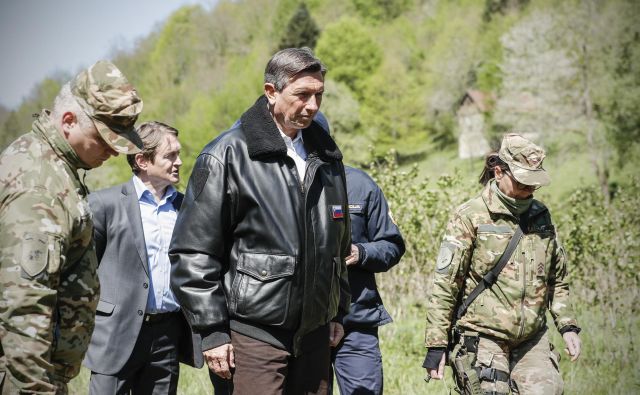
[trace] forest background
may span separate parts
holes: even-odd
[[[451,389],[452,381],[424,383],[421,365],[425,350],[422,345],[428,283],[448,215],[457,206],[480,191],[477,181],[483,159],[458,159],[456,110],[468,90],[480,90],[489,98],[484,130],[492,147],[497,148],[502,134],[511,129],[537,133],[537,140],[548,151],[545,165],[554,181],[535,195],[551,208],[560,238],[568,251],[575,306],[582,329],[583,354],[577,363],[561,360],[566,393],[623,394],[640,392],[638,295],[640,246],[640,186],[637,171],[640,161],[640,5],[637,1],[467,0],[241,0],[219,2],[209,10],[196,6],[183,7],[131,50],[115,52],[111,58],[133,82],[146,103],[140,121],[159,120],[178,127],[183,148],[182,191],[197,155],[205,144],[232,125],[260,94],[265,63],[279,47],[310,45],[329,68],[322,109],[349,164],[367,170],[383,188],[407,243],[408,250],[400,265],[377,277],[385,303],[396,321],[380,330],[385,376],[385,391],[390,394],[442,394]],[[32,115],[49,106],[68,74],[44,79],[15,111],[0,108],[0,149],[31,127]],[[86,180],[93,190],[125,181],[131,175],[123,157],[87,174]],[[207,372],[182,366],[180,394],[211,394]],[[71,384],[71,393],[87,393],[88,374],[85,369]],[[562,340],[552,328],[554,345],[563,349]]]

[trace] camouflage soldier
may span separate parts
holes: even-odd
[[[96,256],[92,239],[93,224],[86,199],[88,191],[77,170],[95,168],[112,156],[139,152],[140,140],[134,130],[134,123],[142,108],[142,101],[122,73],[112,63],[100,61],[81,73],[63,87],[55,100],[52,112],[43,110],[33,124],[32,131],[18,138],[0,156],[0,393],[5,394],[63,394],[67,392],[67,382],[77,375],[94,326],[94,317],[99,291]]]
[[[541,186],[549,184],[550,180],[542,165],[545,154],[543,150],[518,134],[509,134],[504,137],[499,153],[488,155],[480,181],[485,187],[481,195],[465,203],[455,211],[448,225],[440,248],[427,315],[426,345],[429,349],[423,366],[427,369],[427,378],[442,379],[446,347],[450,341],[449,359],[458,385],[464,394],[506,394],[512,391],[522,394],[561,394],[564,383],[558,371],[558,357],[547,337],[546,312],[550,311],[557,328],[562,334],[573,362],[580,356],[579,328],[569,301],[569,288],[566,281],[567,265],[565,253],[558,239],[547,208],[533,197],[533,192]],[[519,225],[524,233],[493,286],[487,288],[469,306],[465,313],[456,323],[452,323],[457,304],[466,299],[483,278],[496,264]]]

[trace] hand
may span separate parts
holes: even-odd
[[[68,386],[66,382],[54,378],[51,383],[54,384],[56,388],[56,390],[55,394],[58,395],[68,395]]]
[[[426,369],[428,374],[432,379],[441,380],[444,376],[445,359],[446,353],[444,353],[441,358],[439,365],[437,369]]]
[[[566,345],[565,352],[571,356],[571,361],[573,362],[577,360],[581,353],[581,341],[578,334],[572,331],[568,331],[562,335]]]
[[[359,259],[359,251],[358,247],[352,244],[351,247],[351,253],[348,257],[347,255],[345,262],[347,266],[355,265],[358,263]]]
[[[335,322],[330,322],[330,338],[329,338],[331,347],[335,347],[339,344],[342,339],[344,335],[344,330],[342,324]]]
[[[209,369],[222,378],[229,379],[232,377],[231,368],[235,368],[233,345],[228,343],[209,350],[204,351],[203,355]]]

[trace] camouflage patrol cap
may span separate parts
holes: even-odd
[[[136,91],[119,69],[109,61],[99,61],[78,74],[71,83],[71,91],[82,108],[92,120],[102,138],[116,151],[123,154],[134,154],[140,152],[143,144],[134,127],[135,122],[143,107],[143,103]]]
[[[547,172],[543,169],[542,164],[545,157],[545,151],[534,143],[520,135],[515,133],[510,133],[504,136],[499,152],[499,156],[508,166],[514,178],[519,182],[526,185],[535,186],[543,186],[550,184],[550,178]]]

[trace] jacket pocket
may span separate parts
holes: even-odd
[[[532,234],[530,237],[532,254],[531,258],[530,273],[530,279],[534,284],[538,286],[546,284],[551,264],[551,259],[552,251],[550,248],[552,245],[552,234]]]
[[[478,347],[476,358],[475,367],[483,367],[487,368],[491,367],[494,357],[495,353],[483,347]]]
[[[559,364],[561,359],[561,355],[559,353],[552,343],[548,343],[550,344],[550,348],[549,355],[552,365],[555,369],[555,370],[559,372]]]
[[[108,316],[112,314],[115,308],[115,304],[102,300],[99,300],[96,310],[96,315]]]
[[[472,268],[481,278],[496,265],[500,257],[502,256],[514,233],[513,229],[509,225],[482,224],[477,227],[477,236],[473,252],[472,263]],[[500,278],[507,278],[516,279],[518,270],[518,264],[514,262],[518,261],[518,250],[516,250],[509,259],[509,263],[505,267],[501,273]]]
[[[338,311],[338,307],[340,300],[340,281],[341,259],[340,257],[333,257],[332,262],[332,266],[330,286],[329,290],[327,307],[327,314],[326,321],[333,319],[336,315]]]
[[[239,318],[244,318],[265,325],[282,325],[286,321],[290,303],[293,277],[297,260],[294,256],[247,253],[242,253],[239,258],[236,269],[237,270],[236,279],[237,305],[235,313]]]

